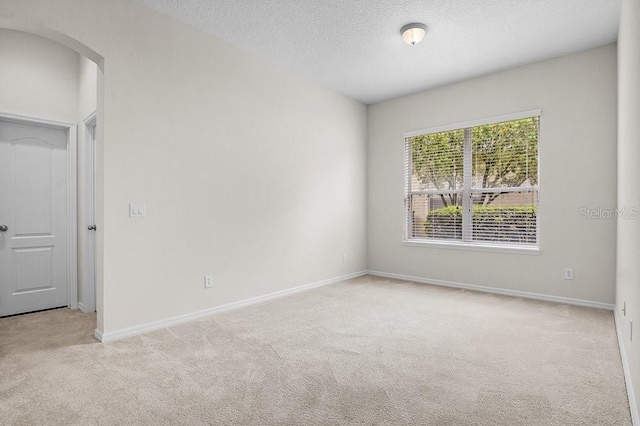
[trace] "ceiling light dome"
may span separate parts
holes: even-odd
[[[406,25],[401,28],[400,32],[404,41],[410,45],[414,45],[420,42],[423,38],[426,32],[426,25],[421,23],[411,23]]]

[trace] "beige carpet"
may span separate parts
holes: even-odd
[[[91,336],[95,321],[94,316],[64,310],[0,319],[0,424],[81,424],[126,425],[131,424],[318,425],[630,425],[629,408],[611,312],[368,277],[361,278],[209,317],[203,320],[107,344],[96,343]]]

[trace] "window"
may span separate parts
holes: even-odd
[[[468,246],[538,247],[538,166],[539,110],[505,117],[405,134],[406,220],[406,241],[451,243]]]

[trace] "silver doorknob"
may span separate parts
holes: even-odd
[[[0,232],[6,232],[8,229],[9,228],[5,225],[0,225]]]
[[[92,230],[95,231],[97,229],[96,226],[97,225],[90,225],[89,227],[88,225],[88,230]]]

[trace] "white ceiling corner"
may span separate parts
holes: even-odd
[[[321,0],[317,1],[283,0],[136,0],[141,3],[269,61],[280,65],[316,83],[367,104],[373,103],[445,84],[614,42],[617,38],[621,0],[349,0]],[[427,24],[427,33],[423,41],[415,46],[405,45],[398,30],[409,22],[421,22]]]

